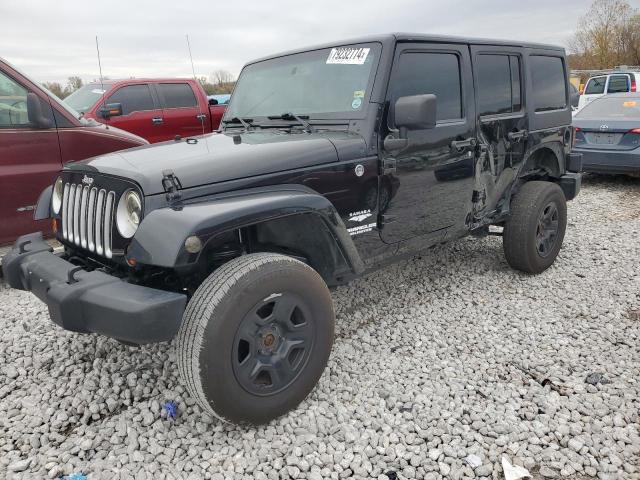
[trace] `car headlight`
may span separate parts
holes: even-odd
[[[134,190],[129,190],[121,196],[118,205],[116,215],[116,222],[119,233],[125,238],[130,238],[135,234],[140,222],[142,214],[142,205],[140,196]]]
[[[51,204],[52,208],[54,214],[59,214],[62,205],[63,189],[63,183],[61,177],[58,177],[55,182],[53,188]]]

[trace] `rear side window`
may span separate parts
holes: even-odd
[[[426,94],[435,94],[437,98],[437,120],[447,120],[462,118],[461,82],[459,58],[456,54],[448,53],[410,52],[401,54],[392,87],[394,103],[399,97]]]
[[[530,65],[532,77],[533,95],[533,100],[535,111],[548,111],[565,109],[567,105],[566,92],[567,94],[567,79],[562,58],[550,56],[532,55],[530,58]]]
[[[122,87],[115,91],[106,101],[106,103],[120,103],[122,106],[122,112],[124,116],[134,112],[152,110],[155,108],[149,86],[146,84],[139,84],[137,85],[131,85]]]
[[[161,95],[164,99],[164,108],[174,108],[197,107],[197,100],[190,85],[186,83],[163,83],[157,85]]]
[[[482,54],[477,57],[477,69],[479,116],[511,113],[520,111],[522,106],[520,63],[519,57],[514,55],[490,54]]]
[[[605,90],[606,81],[606,77],[594,77],[589,80],[584,91],[584,95],[595,94],[604,94]]]
[[[625,93],[629,91],[630,87],[629,77],[626,75],[613,75],[609,77],[609,82],[607,90],[607,93]]]

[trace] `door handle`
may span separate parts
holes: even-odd
[[[163,124],[163,118],[159,117],[155,117],[153,118],[152,119],[152,123],[155,125]]]
[[[525,130],[520,130],[518,131],[510,132],[507,134],[507,138],[511,141],[517,142],[528,137],[528,132]]]
[[[196,115],[196,118],[201,122],[203,122],[205,120],[206,116],[205,114],[200,114]]]
[[[450,145],[452,149],[459,150],[470,147],[475,147],[475,146],[477,142],[475,138],[471,137],[463,140],[456,140],[452,141]]]

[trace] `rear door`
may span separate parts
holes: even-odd
[[[163,133],[166,139],[173,139],[177,135],[184,137],[189,137],[203,134],[209,132],[210,128],[207,124],[208,119],[207,117],[208,111],[201,111],[198,101],[191,85],[186,82],[164,82],[155,84],[162,106],[164,119]]]
[[[388,244],[432,233],[443,237],[449,226],[463,225],[471,203],[473,187],[475,139],[475,108],[473,100],[473,84],[468,46],[455,44],[406,43],[397,46],[387,97],[392,110],[388,118],[393,119],[393,106],[399,97],[423,94],[435,94],[437,98],[437,125],[434,129],[408,131],[407,136],[409,142],[407,148],[396,154],[383,152],[384,165],[395,165],[394,182],[398,188],[382,218],[381,239]]]
[[[154,97],[152,90],[148,84],[136,84],[132,85],[124,85],[114,90],[105,101],[106,104],[119,103],[122,107],[122,115],[114,116],[104,120],[104,123],[127,131],[142,137],[152,143],[160,141],[164,139],[162,130],[163,124],[163,113]]]
[[[585,87],[584,91],[580,98],[579,104],[579,108],[583,108],[587,104],[595,99],[600,97],[604,95],[606,90],[607,83],[608,77],[605,75],[590,78],[587,83]]]
[[[523,100],[523,57],[521,48],[500,46],[479,45],[471,47],[476,85],[476,99],[478,122],[479,157],[477,176],[479,186],[478,195],[478,211],[474,212],[477,217],[485,216],[495,210],[497,201],[511,184],[517,167],[522,161],[529,128]]]
[[[61,168],[61,157],[57,132],[54,121],[52,108],[48,98],[39,97],[43,116],[50,121],[51,128],[35,128],[29,121],[27,111],[27,97],[28,89],[15,78],[0,70],[0,244],[12,241],[18,236],[38,230],[49,230],[49,225],[47,221],[35,222],[33,218],[34,207],[41,192],[52,183],[57,173]]]

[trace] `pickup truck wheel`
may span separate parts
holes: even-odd
[[[298,260],[280,254],[261,253],[242,256],[230,261],[211,274],[199,287],[187,306],[177,340],[178,368],[189,392],[204,410],[227,422],[256,424],[265,423],[296,407],[314,388],[326,366],[333,342],[335,317],[332,301],[326,284],[315,270]]]
[[[534,274],[542,272],[552,264],[557,256],[562,245],[566,228],[567,216],[566,199],[560,187],[554,183],[542,181],[532,181],[524,184],[512,201],[511,208],[511,216],[506,222],[503,234],[503,245],[506,258],[510,266],[521,271]]]

